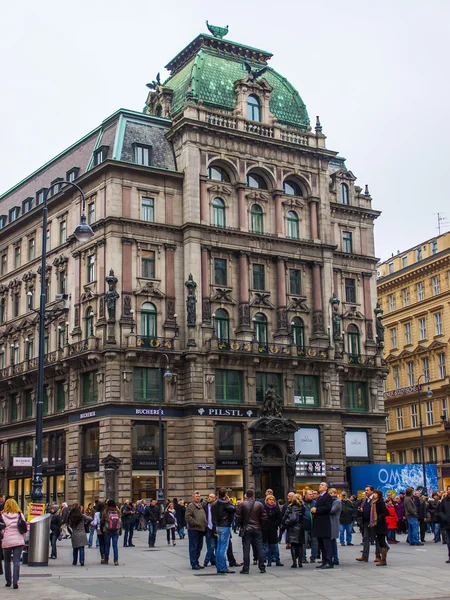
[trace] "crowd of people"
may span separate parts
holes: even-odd
[[[183,540],[187,529],[190,565],[193,570],[201,570],[210,565],[215,566],[218,574],[234,573],[229,568],[240,566],[243,575],[250,573],[251,553],[253,562],[263,574],[269,566],[283,567],[280,557],[280,543],[285,543],[291,554],[291,568],[302,568],[305,563],[318,563],[316,569],[332,569],[339,564],[338,546],[353,546],[352,535],[358,527],[362,535],[362,550],[360,556],[355,557],[358,562],[369,562],[370,547],[374,545],[376,566],[387,566],[387,555],[391,545],[398,544],[397,534],[407,534],[406,542],[413,546],[425,544],[427,533],[431,533],[434,543],[446,543],[450,565],[450,486],[443,492],[433,492],[430,499],[423,489],[408,488],[398,495],[389,491],[385,498],[383,492],[368,484],[360,498],[349,496],[321,481],[318,491],[306,490],[302,493],[289,492],[286,500],[277,500],[269,488],[262,499],[256,499],[254,490],[248,489],[242,502],[233,503],[224,487],[202,500],[200,492],[195,491],[189,504],[175,498],[163,507],[154,500],[133,502],[127,499],[119,506],[111,499],[83,507],[78,504],[47,505],[50,516],[50,559],[57,559],[57,541],[66,538],[72,540],[72,566],[85,565],[85,547],[98,547],[100,564],[108,565],[112,551],[114,565],[119,566],[119,538],[123,535],[123,547],[134,547],[133,538],[135,530],[148,532],[148,547],[154,549],[158,530],[165,531],[167,546],[176,546],[176,535]],[[26,528],[25,518],[15,500],[0,495],[0,551],[3,555],[6,586],[18,589],[21,555],[25,544]],[[242,545],[243,562],[237,562],[233,549],[232,535],[239,537]],[[201,560],[204,543],[206,547],[205,557]]]

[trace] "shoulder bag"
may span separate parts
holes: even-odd
[[[247,523],[243,525],[239,528],[239,534],[238,532],[239,537],[243,538],[244,537],[248,527],[248,524],[250,520],[252,512],[256,502],[256,500],[254,500],[248,516]]]

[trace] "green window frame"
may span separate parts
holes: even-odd
[[[224,201],[220,198],[214,198],[213,203],[213,226],[224,228],[226,225],[226,220],[225,205]]]
[[[215,394],[216,402],[231,403],[238,404],[242,402],[243,396],[243,384],[242,386],[243,376],[242,371],[234,370],[227,370],[217,369],[215,372]]]
[[[142,197],[141,202],[141,220],[148,222],[154,222],[155,218],[154,211],[154,198]]]
[[[229,182],[230,180],[227,172],[222,167],[218,166],[212,166],[208,168],[208,178],[211,180],[223,182]]]
[[[49,405],[48,390],[47,386],[44,386],[43,401],[43,414],[44,416],[48,415],[49,409]]]
[[[247,100],[248,112],[247,116],[248,120],[260,122],[261,118],[261,112],[260,103],[257,97],[253,95],[249,95]]]
[[[156,308],[154,304],[150,302],[147,302],[142,305],[141,310],[141,336],[143,336],[154,340],[157,336],[157,312]]]
[[[304,196],[300,187],[295,181],[291,180],[285,180],[283,184],[283,190],[284,194],[289,195],[300,196]]]
[[[94,313],[92,307],[88,307],[86,311],[85,324],[85,337],[87,338],[93,336],[94,332],[93,325],[94,327]]]
[[[294,211],[289,211],[287,214],[288,234],[288,238],[293,239],[299,239],[299,219],[297,213]]]
[[[142,367],[135,367],[133,370],[133,399],[135,402],[154,403],[160,403],[164,401],[164,395],[163,374],[162,369]]]
[[[347,329],[348,351],[349,355],[354,356],[360,356],[360,335],[358,327],[356,325],[350,324]]]
[[[295,375],[294,382],[294,401],[295,405],[314,406],[319,406],[320,402],[319,391],[319,379],[317,376],[303,375]]]
[[[260,344],[268,344],[268,326],[267,317],[262,313],[256,313],[253,318],[254,328],[254,334],[256,341]]]
[[[219,341],[229,343],[229,317],[228,312],[224,309],[218,309],[214,314],[214,327],[216,336]]]
[[[18,420],[18,408],[16,398],[16,394],[12,394],[10,397],[10,421],[11,423],[19,421]]]
[[[253,289],[258,290],[265,291],[265,266],[262,264],[253,264]]]
[[[142,254],[141,263],[141,274],[142,278],[149,279],[155,279],[156,275],[156,260],[154,251],[147,251]]]
[[[302,319],[298,317],[294,317],[291,323],[292,331],[292,335],[293,343],[297,346],[303,348],[305,347],[305,338],[304,323]]]
[[[283,398],[282,387],[282,376],[280,373],[262,372],[256,372],[256,399],[257,403],[262,404],[264,400],[265,394],[270,385],[273,385],[275,390],[276,394]]]
[[[65,399],[64,382],[62,381],[57,381],[56,384],[56,412],[64,412],[65,408]]]
[[[353,253],[353,239],[352,232],[344,231],[342,235],[343,239],[343,252],[348,253]]]
[[[27,419],[28,418],[32,418],[33,414],[33,413],[32,390],[26,390],[25,393],[25,413],[24,417]]]
[[[346,302],[349,303],[356,303],[356,283],[355,279],[351,278],[345,278],[345,294]]]
[[[97,374],[97,370],[92,371],[88,372],[82,374],[82,405],[90,405],[98,403],[98,391]]]
[[[60,237],[59,241],[60,245],[64,244],[67,240],[67,224],[65,220],[61,220],[63,221],[60,221],[59,232],[59,237]]]
[[[251,208],[251,210],[252,232],[257,233],[264,233],[263,216],[263,211],[260,205],[254,204]]]
[[[367,384],[363,382],[344,381],[344,388],[345,408],[350,411],[359,412],[364,412],[368,410],[367,401]]]
[[[340,187],[340,199],[341,203],[345,205],[349,205],[349,189],[347,184],[341,182]]]
[[[301,271],[298,269],[290,269],[289,276],[289,281],[290,285],[289,286],[290,294],[300,296],[302,291],[301,280]]]
[[[226,286],[227,284],[227,259],[215,258],[214,261],[214,281],[215,285]]]

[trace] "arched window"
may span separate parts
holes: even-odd
[[[251,173],[247,174],[247,186],[252,188],[261,189],[267,190],[267,186],[266,182],[262,176],[256,173]]]
[[[267,317],[262,313],[256,313],[253,319],[254,327],[254,333],[256,341],[262,344],[268,344],[268,330]]]
[[[213,225],[220,227],[225,227],[226,223],[225,218],[225,205],[224,201],[220,198],[214,198],[213,203]]]
[[[144,338],[143,342],[153,339],[157,337],[157,313],[155,305],[153,303],[147,302],[142,305],[141,310],[141,338]]]
[[[208,178],[215,181],[225,182],[229,182],[230,180],[228,174],[222,167],[217,166],[213,166],[208,168]]]
[[[256,233],[263,233],[263,211],[260,205],[254,204],[251,209],[252,231]]]
[[[247,104],[248,106],[248,119],[254,121],[261,121],[260,114],[260,103],[257,97],[253,95],[249,95]]]
[[[347,327],[348,347],[348,351],[349,355],[354,356],[358,356],[360,353],[360,336],[358,327],[352,324]]]
[[[299,237],[299,221],[297,213],[294,211],[290,211],[287,213],[288,235],[289,238],[298,239]]]
[[[349,204],[349,190],[347,184],[341,182],[340,187],[340,200],[342,204],[347,205]]]
[[[285,180],[283,184],[283,188],[284,194],[289,195],[300,196],[304,196],[300,187],[295,181],[291,180]]]
[[[302,319],[296,316],[291,322],[292,332],[293,343],[299,347],[304,348],[305,344],[304,323]]]
[[[94,330],[93,326],[94,322],[94,312],[92,308],[93,307],[88,307],[85,314],[86,315],[85,320],[85,337],[87,338],[94,335]]]
[[[218,338],[219,342],[229,342],[229,316],[227,311],[223,309],[217,309],[214,315],[214,325],[216,337]]]
[[[162,117],[162,107],[159,103],[156,107],[155,112],[155,116],[160,117]]]

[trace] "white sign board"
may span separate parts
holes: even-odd
[[[319,428],[307,428],[301,427],[295,434],[295,449],[296,453],[301,453],[300,457],[307,456],[320,456]]]
[[[12,466],[15,467],[32,467],[33,465],[33,458],[31,457],[13,457],[13,462]]]
[[[369,454],[368,449],[368,441],[367,432],[363,431],[347,431],[345,434],[346,457],[368,458]]]
[[[315,400],[314,396],[294,396],[294,401],[295,405],[315,405]]]

